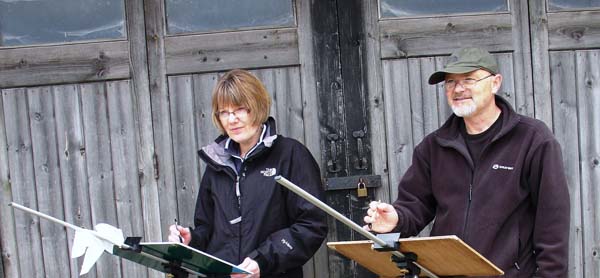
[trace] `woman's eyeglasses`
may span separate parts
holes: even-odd
[[[217,112],[216,114],[221,120],[225,120],[229,118],[231,114],[232,115],[236,118],[240,119],[244,118],[248,115],[249,111],[249,109],[244,107],[239,107],[241,108],[238,108],[233,111],[222,110]]]

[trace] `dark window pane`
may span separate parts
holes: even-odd
[[[600,7],[600,0],[548,0],[548,8],[550,11],[567,10],[573,10],[589,8],[596,8]]]
[[[124,38],[126,34],[124,19],[124,0],[57,0],[43,1],[21,0],[0,0],[0,45],[6,46],[25,45],[45,43],[56,43],[86,40]]]
[[[295,24],[292,0],[221,0],[217,2],[213,0],[166,0],[167,18],[167,28],[169,34],[192,32],[202,32],[226,30],[246,29],[260,27],[289,27]]]
[[[380,12],[382,18],[434,15],[447,14],[477,13],[484,12],[504,12],[508,11],[508,5],[507,0],[446,0],[442,1],[436,0],[380,0]]]

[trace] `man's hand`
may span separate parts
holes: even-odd
[[[229,277],[234,278],[259,278],[260,276],[260,271],[259,266],[257,262],[247,257],[244,260],[238,267],[246,270],[252,273],[253,274],[233,274]]]
[[[382,203],[377,201],[374,201],[369,204],[369,208],[367,212],[367,216],[364,217],[364,222],[368,224],[362,227],[368,231],[373,231],[379,233],[386,233],[391,231],[397,226],[398,222],[398,215],[395,209],[392,205],[386,203]]]
[[[190,245],[189,244],[191,240],[191,233],[189,229],[178,225],[171,225],[169,228],[170,233],[168,237],[168,241],[181,243],[186,245]]]

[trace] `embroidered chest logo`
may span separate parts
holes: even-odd
[[[276,173],[276,168],[267,168],[264,170],[260,171],[260,173],[267,177],[271,177],[275,175]]]
[[[497,170],[507,170],[511,171],[514,170],[514,167],[501,165],[497,164],[494,164],[492,167],[492,169]]]

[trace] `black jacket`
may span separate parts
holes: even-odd
[[[302,277],[302,265],[310,259],[320,246],[327,234],[326,216],[321,210],[275,182],[274,176],[281,175],[318,198],[322,198],[324,194],[318,165],[308,150],[296,140],[275,134],[275,121],[270,117],[267,123],[267,134],[257,148],[253,150],[242,164],[238,174],[229,154],[225,151],[224,146],[227,137],[221,136],[213,143],[199,150],[199,155],[207,164],[206,170],[202,178],[195,211],[194,227],[190,245],[234,264],[240,264],[246,256],[258,261],[262,277]],[[241,195],[239,205],[236,193],[235,184],[238,179]],[[241,221],[235,220],[241,216]]]
[[[435,217],[431,235],[456,235],[503,270],[506,277],[567,277],[570,207],[569,195],[562,160],[560,146],[547,126],[540,121],[517,114],[504,99],[496,95],[496,103],[502,110],[502,126],[489,145],[483,149],[478,164],[474,167],[459,127],[463,119],[452,115],[443,126],[425,138],[415,149],[412,163],[399,184],[398,197],[394,204],[399,216],[399,230],[407,236],[416,234]]]

